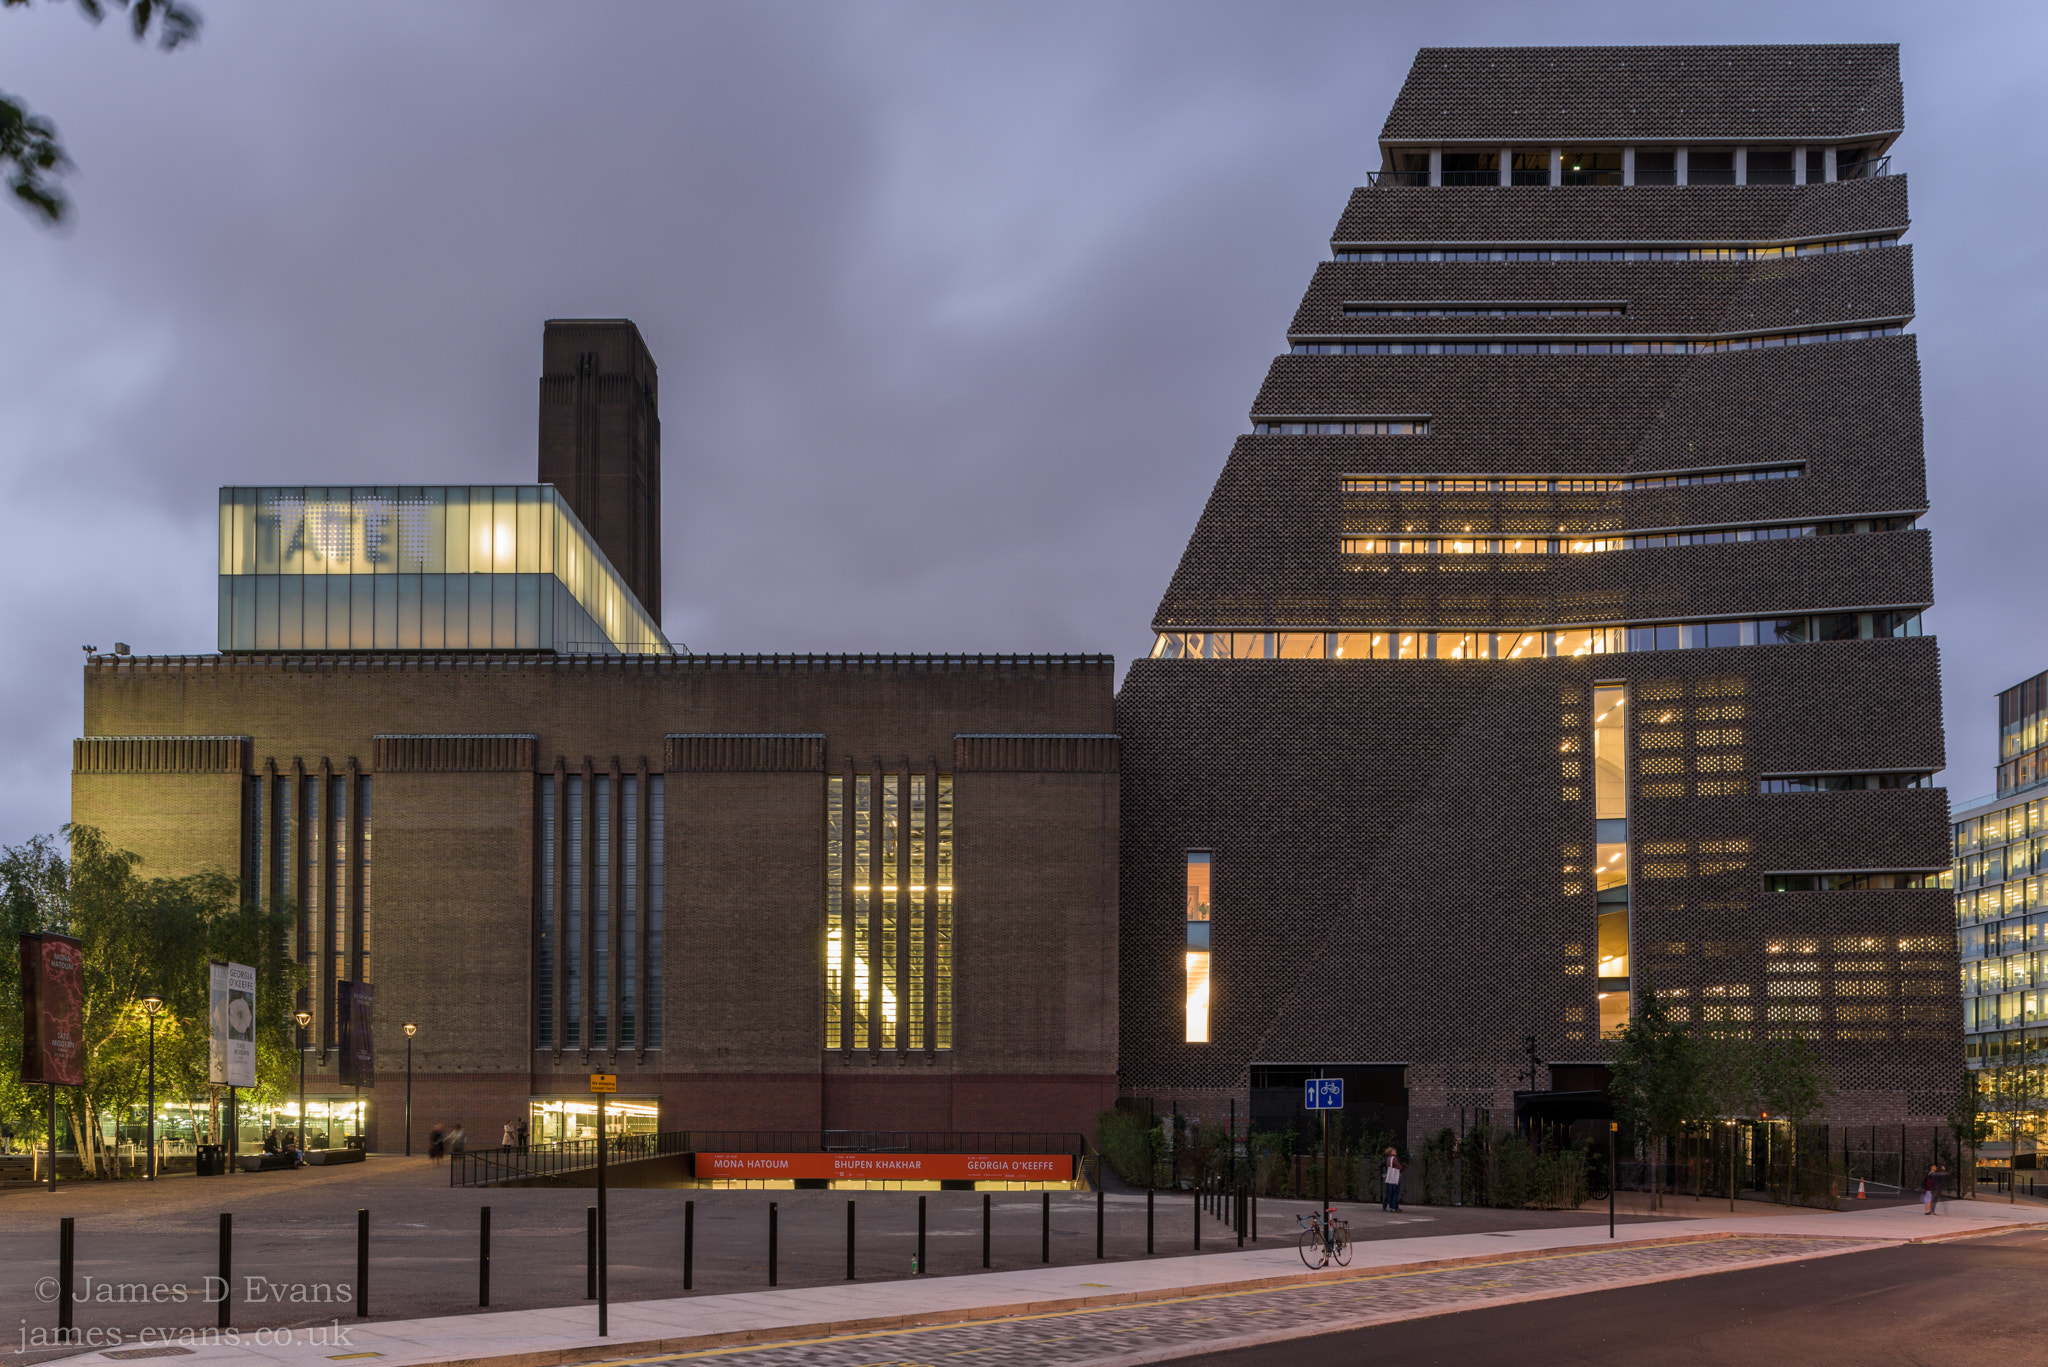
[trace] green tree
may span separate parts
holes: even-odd
[[[1790,1145],[1784,1200],[1789,1205],[1796,1191],[1799,1128],[1821,1112],[1832,1092],[1824,1067],[1805,1037],[1792,1032],[1779,1032],[1755,1041],[1750,1049],[1755,1093],[1762,1115],[1789,1123]]]
[[[24,210],[48,224],[61,223],[69,211],[69,203],[58,180],[72,167],[51,122],[31,112],[22,100],[0,92],[0,166],[5,166],[8,186]],[[154,32],[160,49],[171,52],[196,38],[201,21],[198,13],[175,0],[74,0],[78,11],[96,25],[105,17],[107,6],[126,12],[133,35],[140,42]],[[26,8],[32,0],[0,0],[8,8]]]
[[[1958,1170],[1958,1195],[1969,1195],[1974,1189],[1975,1154],[1979,1147],[1991,1138],[1990,1118],[1984,1107],[1984,1098],[1980,1084],[1984,1075],[1979,1071],[1965,1067],[1961,1071],[1955,1100],[1947,1117],[1947,1122],[1956,1143]],[[1967,1191],[1964,1182],[1965,1173],[1970,1177]],[[1963,1157],[1966,1147],[1970,1156],[1968,1160]]]
[[[235,959],[257,969],[258,1084],[250,1099],[260,1102],[281,1095],[296,1078],[292,1007],[299,971],[286,954],[290,909],[241,905],[235,879],[217,870],[180,878],[143,878],[138,855],[113,849],[92,827],[66,827],[71,849],[68,861],[49,836],[0,850],[0,929],[11,942],[23,932],[47,931],[76,936],[83,944],[84,1008],[84,1084],[58,1093],[86,1170],[100,1170],[101,1118],[131,1111],[145,1099],[149,1025],[138,1003],[151,990],[165,998],[157,1027],[158,1093],[197,1099],[214,1091],[207,1082],[208,960]],[[47,1092],[10,1076],[0,1087],[0,1113],[47,1123]],[[18,977],[0,974],[0,1048],[18,1058],[22,1024]]]
[[[1629,1123],[1647,1143],[1653,1203],[1661,1206],[1659,1163],[1661,1142],[1684,1134],[1714,1110],[1699,1036],[1672,1017],[1650,981],[1644,980],[1638,1005],[1615,1041],[1610,1090],[1618,1118]]]

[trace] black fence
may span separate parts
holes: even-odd
[[[1086,1148],[1085,1136],[1078,1133],[988,1132],[895,1132],[816,1130],[812,1131],[676,1131],[618,1136],[608,1140],[606,1158],[611,1163],[701,1152],[734,1153],[1066,1154],[1081,1158]],[[513,1148],[477,1149],[451,1155],[450,1186],[475,1186],[594,1170],[597,1164],[597,1140],[590,1138]]]
[[[1863,1199],[1918,1199],[1930,1167],[1938,1170],[1945,1199],[1967,1195],[1968,1165],[1949,1130],[1936,1126],[1818,1124],[1794,1127],[1782,1122],[1736,1122],[1655,1143],[1655,1151],[1623,1127],[1614,1178],[1617,1189],[1706,1197],[1761,1195],[1795,1204],[1832,1207]],[[1574,1132],[1586,1141],[1593,1187],[1604,1193],[1606,1180],[1605,1121],[1575,1125]]]

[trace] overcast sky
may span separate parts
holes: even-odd
[[[171,654],[215,649],[215,487],[225,483],[530,482],[542,319],[552,316],[631,316],[662,367],[667,630],[698,651],[1096,651],[1127,658],[1149,647],[1148,620],[1350,190],[1377,161],[1375,137],[1416,47],[1426,44],[1901,41],[1909,128],[1895,160],[1912,178],[1921,344],[1953,795],[1990,790],[1996,690],[2048,666],[2038,576],[2048,477],[2037,414],[2048,330],[2042,59],[2048,9],[2038,5],[1080,3],[282,4],[197,0],[206,28],[193,48],[166,56],[61,4],[0,12],[0,87],[56,121],[75,162],[76,227],[54,235],[0,206],[0,468],[8,512],[0,842],[55,828],[67,816],[69,741],[81,731],[80,644]]]

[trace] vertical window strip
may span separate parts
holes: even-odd
[[[611,814],[612,780],[607,776],[593,777],[594,823],[594,890],[592,910],[592,1047],[606,1047],[610,1042],[610,936]]]
[[[360,775],[358,797],[359,856],[360,887],[357,923],[358,981],[374,982],[373,969],[373,806],[372,777]]]
[[[823,1042],[826,1050],[841,1050],[844,1016],[842,1001],[843,975],[845,948],[844,903],[844,816],[845,778],[835,774],[827,778],[826,847],[826,918],[824,942],[824,1009]]]
[[[317,776],[305,776],[300,783],[301,798],[300,825],[303,849],[302,867],[297,874],[303,884],[301,963],[305,970],[307,1007],[319,1020],[317,1038],[325,1042],[331,1039],[329,1017],[330,996],[320,988],[326,971],[323,951],[326,902],[322,895],[321,787]]]
[[[953,827],[953,775],[941,774],[938,778],[937,813],[937,840],[935,858],[935,963],[934,1041],[936,1049],[947,1050],[953,1048],[953,956],[952,951],[954,894]]]
[[[540,787],[540,822],[538,935],[536,949],[537,971],[535,1013],[538,1046],[552,1047],[554,1040],[553,998],[554,976],[553,947],[555,907],[554,877],[557,865],[555,849],[556,781],[553,775],[542,776]]]
[[[900,778],[893,773],[882,776],[879,985],[877,991],[879,1049],[895,1049],[898,1045],[898,1030],[902,991],[899,954],[899,811]]]
[[[1593,688],[1593,749],[1595,788],[1595,850],[1597,997],[1600,1035],[1611,1036],[1627,1025],[1633,1012],[1630,972],[1630,856],[1628,808],[1626,690],[1619,684]]]
[[[659,1047],[662,1043],[665,847],[664,777],[657,775],[649,778],[649,811],[646,837],[649,843],[649,880],[647,892],[647,997],[644,1008],[646,1048]]]
[[[263,846],[265,780],[259,776],[247,779],[247,845],[243,876],[243,900],[248,903],[267,904],[263,884]]]
[[[351,979],[348,936],[351,907],[348,895],[347,780],[345,776],[331,775],[328,781],[329,858],[323,861],[329,904],[330,947],[333,966],[332,977],[336,982]]]
[[[637,1019],[637,973],[639,838],[639,781],[636,775],[621,778],[621,881],[619,950],[620,1005],[618,1035],[620,1047],[635,1046]]]
[[[1185,996],[1184,1005],[1185,1019],[1184,1040],[1188,1043],[1206,1043],[1210,1041],[1211,996],[1211,966],[1212,856],[1207,851],[1187,851],[1186,856],[1186,895],[1184,956]]]
[[[926,897],[927,777],[922,774],[908,775],[908,839],[906,847],[908,911],[906,996],[907,1049],[926,1048],[926,986],[927,958],[925,905]]]
[[[305,948],[305,930],[302,911],[296,892],[297,885],[293,846],[292,792],[293,784],[288,775],[276,779],[274,789],[273,826],[270,875],[276,896],[284,900],[286,906],[294,909],[290,953],[294,962],[299,962]],[[303,1006],[303,988],[299,999]]]
[[[863,773],[855,777],[854,818],[854,903],[852,917],[852,987],[850,1002],[853,1012],[853,1048],[868,1049],[872,986],[871,976],[872,960],[870,940],[871,850],[872,778]]]
[[[581,775],[567,778],[568,837],[566,855],[566,920],[564,933],[565,997],[563,1026],[565,1045],[579,1048],[582,1043],[582,994],[581,990],[583,885],[585,864],[584,849],[584,779]]]

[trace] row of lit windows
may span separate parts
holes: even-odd
[[[2035,914],[2024,919],[2014,918],[1998,924],[1966,926],[1960,929],[1957,937],[1959,954],[1962,959],[1970,960],[2039,952],[2048,949],[2048,915]]]
[[[2048,1058],[2048,1030],[2035,1028],[2023,1030],[2013,1029],[2007,1033],[1971,1035],[1964,1042],[1966,1064],[1996,1067],[2025,1064],[2033,1066],[2040,1081],[2032,1095],[2048,1094],[2048,1071],[2040,1068],[2044,1058]]]
[[[1293,355],[1691,355],[1900,336],[1904,325],[1885,326],[1725,338],[1687,340],[1541,341],[1455,341],[1295,342],[1289,349]]]
[[[1960,970],[1960,989],[1963,996],[1997,993],[2048,982],[2048,955],[2031,950],[1981,960],[1966,952]],[[1999,953],[1995,946],[1990,952]]]
[[[1343,480],[1343,493],[1599,493],[1669,487],[1794,478],[1804,475],[1803,464],[1774,467],[1710,470],[1643,476],[1582,476],[1480,477],[1433,475],[1352,476]]]
[[[1387,317],[1573,317],[1595,316],[1612,317],[1627,316],[1627,304],[1572,304],[1490,305],[1345,304],[1342,309],[1344,316]]]
[[[1952,825],[1956,850],[1959,855],[1982,847],[2048,833],[2048,799],[2018,804]]]
[[[1225,660],[1272,659],[1473,659],[1560,658],[1584,655],[1920,636],[1922,620],[1916,611],[1896,611],[1753,620],[1511,632],[1433,632],[1384,629],[1329,632],[1172,632],[1158,634],[1151,658]]]
[[[1766,877],[1766,889],[1773,893],[1842,890],[1876,890],[1940,888],[1946,875],[1939,872],[1906,871],[1902,872],[1864,872],[1771,874]]]
[[[954,776],[914,772],[834,775],[827,779],[825,947],[823,1029],[826,1050],[950,1050],[954,1043]]]
[[[1444,554],[1574,554],[1800,538],[1828,534],[1862,533],[1910,529],[1916,520],[1911,517],[1888,518],[1781,527],[1726,529],[1568,539],[1550,538],[1477,538],[1463,537],[1423,538],[1343,537],[1341,543],[1342,554]]]
[[[1956,914],[1959,924],[1977,920],[1995,920],[2003,916],[2048,909],[2048,890],[2044,890],[2044,880],[2038,876],[2018,878],[1999,886],[1986,887],[1980,890],[1960,892],[1956,899]],[[1965,883],[1958,868],[1954,883],[1960,887]]]
[[[1427,435],[1430,430],[1429,419],[1407,420],[1334,421],[1314,422],[1254,422],[1253,433],[1259,435]]]
[[[1932,787],[1932,773],[1867,773],[1771,777],[1760,781],[1759,792],[1769,794],[1904,789]]]
[[[1749,261],[1845,252],[1896,246],[1900,240],[1895,234],[1867,238],[1793,245],[1755,246],[1513,249],[1485,248],[1336,249],[1334,258],[1341,262],[1382,263],[1473,262],[1608,262]]]
[[[2048,867],[2048,838],[2036,837],[2031,839],[2018,839],[2007,845],[1990,847],[1981,852],[1957,856],[1955,866],[1959,886],[1970,887],[1982,884],[1995,884],[2007,879],[2018,880]]]

